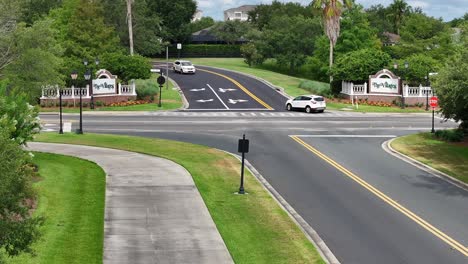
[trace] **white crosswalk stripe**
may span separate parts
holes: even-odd
[[[235,111],[227,112],[223,112],[215,111],[217,112],[198,111],[188,112],[190,111],[178,112],[162,112],[151,112],[144,114],[151,116],[176,117],[258,117],[262,118],[277,117],[283,118],[292,117],[307,117],[316,118],[339,117],[362,117],[363,113],[353,112],[331,111],[326,111],[322,113],[313,113],[309,114],[302,112],[233,112]],[[382,114],[376,113],[377,114],[367,113],[366,116],[382,116]]]

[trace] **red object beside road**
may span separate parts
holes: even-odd
[[[438,98],[434,96],[432,97],[431,97],[429,102],[431,107],[434,108],[436,108],[438,105]]]

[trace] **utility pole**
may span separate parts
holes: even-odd
[[[132,15],[132,3],[135,1],[133,0],[126,0],[127,2],[127,21],[129,29],[129,37],[130,51],[130,55],[133,56],[134,52],[133,36],[133,32]]]

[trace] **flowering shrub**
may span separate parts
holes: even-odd
[[[366,99],[358,99],[357,102],[360,105],[378,106],[383,107],[391,107],[392,105],[392,103],[390,103],[379,101],[369,101]],[[350,104],[352,104],[352,101],[350,100],[338,100],[339,103]]]
[[[0,126],[6,135],[21,145],[25,145],[27,141],[32,140],[34,135],[40,132],[40,121],[37,108],[30,105],[24,96],[0,96]]]
[[[115,107],[127,106],[138,105],[147,104],[151,102],[147,100],[137,100],[135,101],[130,101],[114,103],[109,104],[108,106]]]

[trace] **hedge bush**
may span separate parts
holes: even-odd
[[[146,99],[154,100],[155,95],[157,94],[159,90],[158,86],[154,80],[137,80],[136,83],[136,87],[137,99],[140,100],[148,100]]]
[[[331,92],[330,87],[328,84],[325,84],[320,82],[309,80],[304,80],[300,82],[299,87],[312,93],[318,95],[329,97],[331,96]]]
[[[437,130],[435,133],[435,137],[442,140],[450,142],[462,142],[465,136],[463,131],[459,129],[454,129],[456,130]]]
[[[182,48],[180,51],[180,57],[186,58],[191,57],[242,57],[240,49],[241,45],[214,44],[187,44],[182,46]],[[178,57],[179,53],[176,46],[170,46],[169,49],[169,57]],[[167,55],[164,53],[162,53],[157,56],[160,57],[164,57]]]

